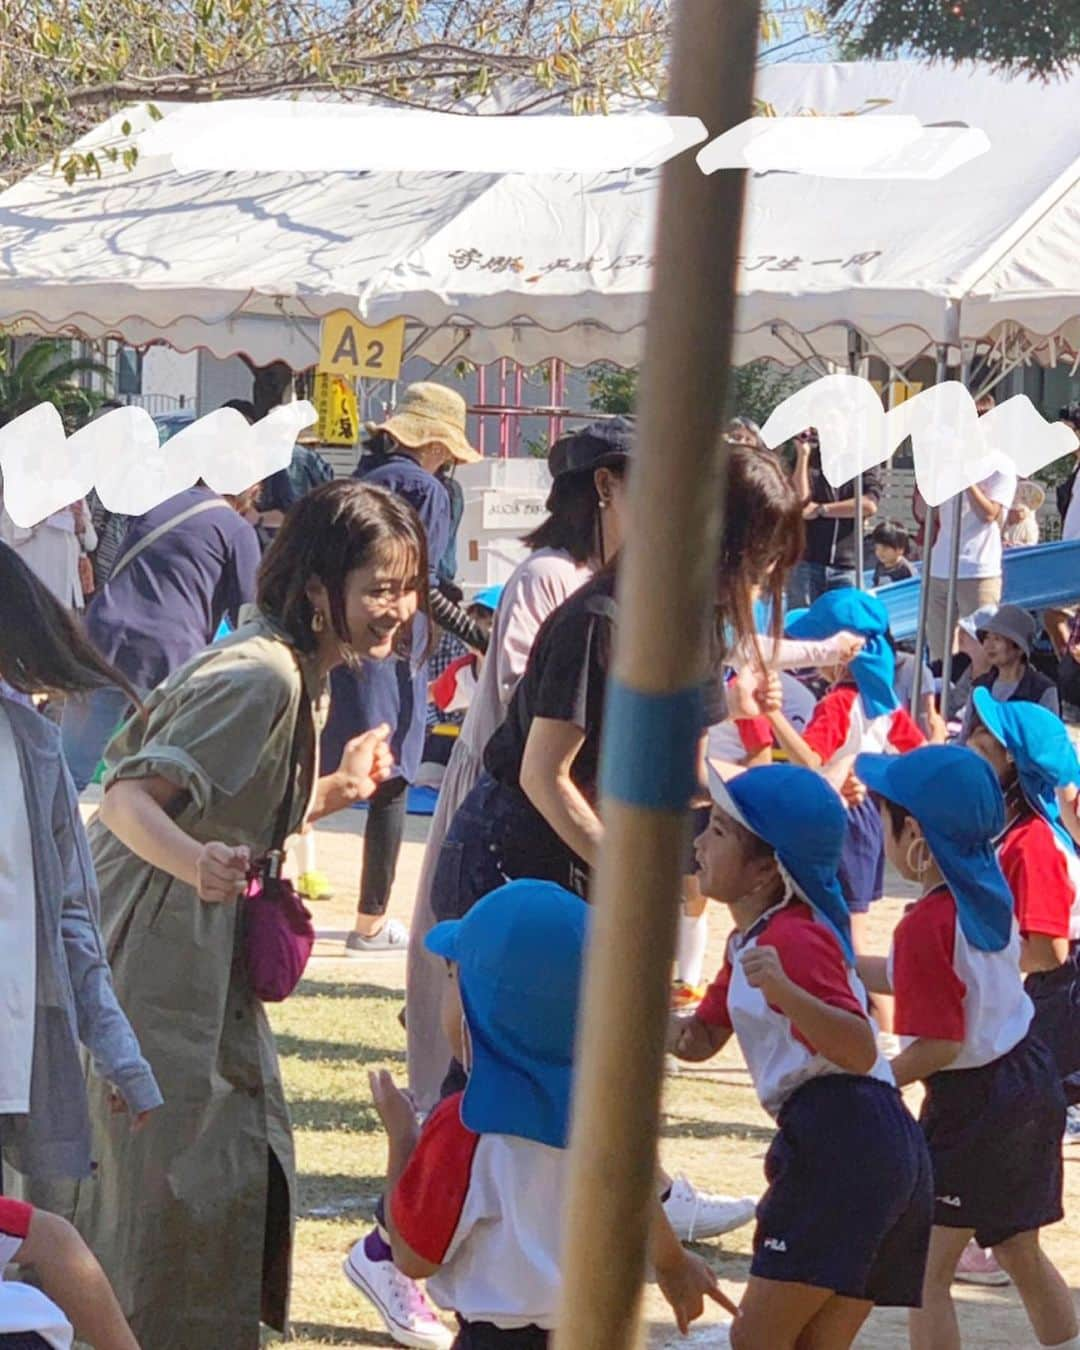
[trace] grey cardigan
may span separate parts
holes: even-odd
[[[37,712],[3,697],[0,713],[6,713],[13,731],[30,830],[35,882],[36,940],[36,1006],[29,1114],[0,1116],[0,1144],[5,1162],[30,1179],[80,1179],[91,1174],[91,1134],[80,1042],[90,1051],[96,1072],[116,1088],[133,1114],[158,1107],[163,1099],[151,1069],[116,998],[99,924],[99,896],[75,790],[62,756],[58,729]]]

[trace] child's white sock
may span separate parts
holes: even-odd
[[[699,916],[691,917],[684,913],[680,914],[676,949],[676,961],[677,979],[689,985],[697,987],[701,982],[708,936],[707,912],[702,912]]]
[[[1073,1337],[1066,1341],[1052,1346],[1045,1346],[1042,1350],[1080,1350],[1080,1335]]]
[[[314,830],[307,830],[300,835],[297,847],[300,875],[316,871],[316,838]]]

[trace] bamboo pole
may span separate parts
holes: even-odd
[[[731,171],[704,176],[689,154],[664,167],[637,434],[640,451],[631,478],[627,540],[621,554],[620,609],[602,760],[604,842],[594,884],[595,909],[578,1058],[563,1266],[564,1289],[554,1350],[632,1350],[640,1344],[640,1303],[655,1174],[661,1076],[680,883],[686,860],[686,812],[695,761],[694,693],[706,672],[705,638],[714,596],[714,562],[723,513],[720,432],[731,346],[735,277],[745,174]],[[700,117],[714,136],[750,116],[759,19],[759,0],[681,0],[675,14],[669,112]]]
[[[929,591],[931,582],[931,561],[937,508],[926,506],[923,527],[923,544],[921,552],[920,594],[915,648],[916,660],[912,689],[910,711],[912,718],[918,722],[921,698],[923,694],[922,683],[923,668],[925,659],[928,618]],[[935,385],[939,386],[945,381],[948,372],[947,363],[948,350],[946,344],[938,344],[936,351]]]
[[[957,620],[957,597],[962,521],[965,493],[962,489],[948,505],[952,513],[952,534],[947,590],[945,624],[945,638],[943,652],[941,708],[943,718],[949,721],[952,671]],[[963,348],[961,354],[960,381],[966,388],[969,384],[971,360]]]

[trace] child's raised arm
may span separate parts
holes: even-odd
[[[387,1070],[369,1073],[369,1081],[375,1106],[386,1131],[388,1143],[388,1159],[386,1181],[385,1219],[395,1267],[411,1279],[425,1279],[440,1269],[415,1252],[398,1231],[393,1218],[393,1205],[390,1200],[416,1149],[419,1133],[414,1106],[410,1098],[397,1087]]]
[[[741,953],[742,970],[749,984],[761,990],[770,1004],[782,1011],[816,1051],[838,1067],[854,1074],[866,1074],[872,1069],[877,1058],[877,1049],[872,1025],[866,1016],[828,1003],[812,994],[788,978],[776,947],[759,945]]]

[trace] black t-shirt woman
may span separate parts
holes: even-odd
[[[528,877],[552,880],[584,895],[603,833],[598,810],[597,774],[603,725],[605,687],[612,653],[616,587],[616,570],[607,568],[566,602],[542,626],[504,724],[487,745],[485,775],[459,808],[443,846],[433,884],[432,904],[438,918],[459,917],[484,895],[507,880]],[[754,643],[753,589],[760,586],[770,597],[778,624],[787,572],[798,558],[802,543],[801,509],[790,483],[775,456],[735,445],[730,451],[727,519],[717,579],[717,633],[720,641]],[[724,716],[722,686],[718,677],[706,693],[707,714],[703,727]]]

